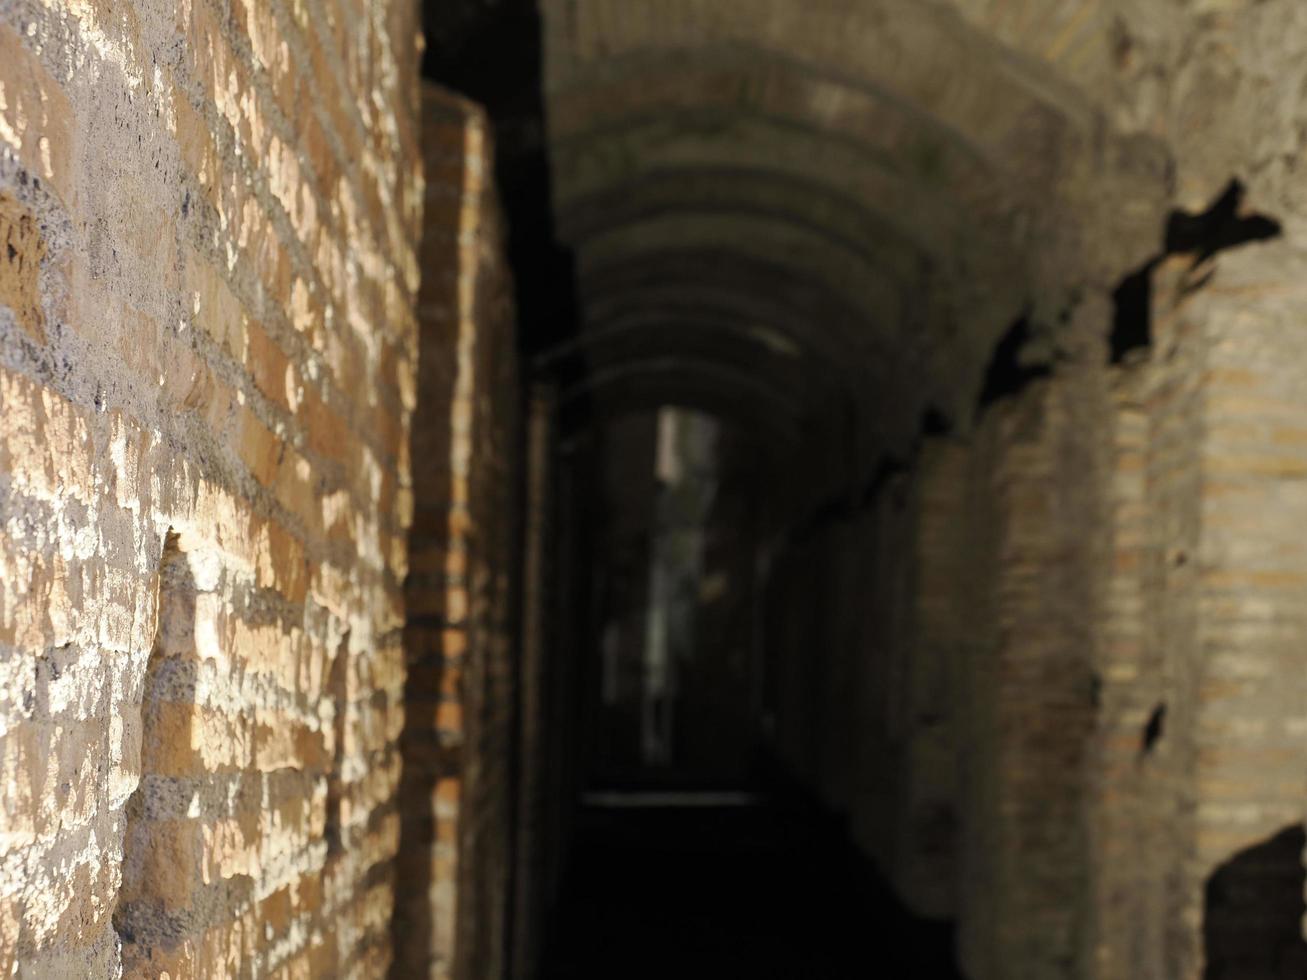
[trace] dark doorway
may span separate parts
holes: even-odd
[[[1293,824],[1263,842],[1243,850],[1222,865],[1209,877],[1205,892],[1204,939],[1206,958],[1205,980],[1300,980],[1307,975],[1307,945],[1302,936],[1304,909],[1303,826]]]

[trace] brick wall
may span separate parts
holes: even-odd
[[[0,3],[0,276],[0,772],[0,973],[38,977],[138,975],[383,975],[390,960],[391,862],[397,848],[405,539],[412,503],[406,433],[414,404],[416,248],[422,202],[416,150],[416,25],[410,4],[322,0],[293,5],[204,0],[171,4],[90,1],[64,4]]]
[[[1301,359],[1294,329],[1305,299],[1291,271],[1302,261],[1288,245],[1250,247],[1197,266],[1190,255],[1171,258],[1154,272],[1153,341],[1147,353],[1113,372],[1112,458],[1107,536],[1111,543],[1097,637],[1100,696],[1091,763],[1089,939],[1084,976],[1298,975],[1307,956],[1297,923],[1302,913],[1301,816],[1305,788],[1300,770],[1303,698],[1294,664],[1304,564],[1289,529],[1301,524]]]
[[[431,87],[424,96],[423,152],[427,169],[417,413],[427,423],[415,429],[413,458],[416,504],[407,587],[405,769],[402,793],[403,827],[396,941],[403,976],[491,977],[500,975],[507,944],[515,743],[515,578],[519,391],[510,285],[493,179],[493,150],[488,120],[477,106]]]
[[[924,712],[915,702],[911,672],[920,665],[913,655],[918,625],[914,616],[913,591],[918,572],[914,543],[918,502],[899,474],[861,518],[857,536],[864,551],[859,577],[860,583],[844,601],[859,623],[854,650],[861,665],[853,685],[846,685],[846,715],[854,721],[857,742],[856,769],[852,775],[850,809],[854,838],[872,854],[908,900],[915,904],[922,900],[913,882],[918,849],[910,824],[912,784],[922,773],[914,772],[910,762]],[[871,588],[876,591],[860,596],[858,592]]]
[[[959,659],[959,809],[962,815],[959,868],[960,953],[969,974],[977,978],[1074,977],[1080,896],[1087,870],[1083,837],[1085,759],[1093,717],[1092,651],[1085,627],[1092,597],[1084,580],[1093,516],[1080,492],[1095,482],[1093,468],[1069,459],[1084,431],[1080,417],[1071,411],[1065,385],[1039,383],[988,413],[970,450],[968,482],[967,566],[957,610],[969,631]]]
[[[844,745],[832,744],[832,753],[848,765],[848,809],[853,840],[873,857],[906,904],[918,914],[941,919],[955,912],[959,824],[956,730],[962,706],[954,703],[956,656],[969,635],[956,608],[961,584],[970,580],[962,547],[967,497],[965,448],[957,442],[938,440],[923,447],[915,480],[902,473],[895,475],[844,539],[859,557],[851,578],[841,592],[852,630],[846,641],[855,664],[843,689]]]
[[[1158,370],[1172,349],[1188,349],[1197,433],[1188,511],[1194,524],[1187,554],[1174,548],[1157,557],[1172,569],[1187,569],[1192,646],[1171,653],[1181,725],[1187,789],[1181,801],[1187,815],[1179,877],[1178,933],[1173,970],[1183,976],[1205,967],[1209,976],[1300,974],[1307,968],[1307,949],[1301,939],[1303,881],[1301,824],[1307,787],[1301,764],[1307,702],[1300,667],[1307,556],[1296,532],[1307,518],[1305,402],[1307,353],[1299,327],[1307,307],[1307,292],[1300,283],[1303,258],[1289,243],[1242,248],[1200,268],[1180,259],[1159,290]]]
[[[768,631],[774,653],[778,736],[788,765],[849,819],[853,839],[876,861],[906,903],[922,915],[959,918],[959,958],[977,979],[1075,977],[1087,873],[1085,823],[1087,755],[1093,723],[1092,636],[1097,542],[1087,531],[1100,517],[1098,435],[1081,419],[1107,416],[1101,369],[1088,369],[1099,350],[1079,353],[1066,381],[1038,383],[992,406],[966,438],[926,439],[909,469],[882,479],[864,508],[809,535],[784,558],[775,580],[777,625],[792,623],[793,632]],[[1084,314],[1102,320],[1102,303]]]
[[[990,406],[966,436],[925,440],[908,473],[888,480],[853,519],[831,519],[793,544],[773,577],[772,671],[779,747],[787,764],[832,806],[849,814],[854,839],[876,859],[903,899],[922,913],[957,918],[960,962],[973,978],[1168,978],[1300,975],[1307,960],[1303,939],[1303,694],[1298,674],[1306,560],[1294,530],[1305,522],[1302,350],[1297,332],[1307,295],[1296,283],[1302,253],[1283,242],[1240,248],[1199,264],[1190,256],[1174,256],[1154,268],[1150,346],[1111,366],[1103,342],[1112,313],[1105,292],[1086,295],[1068,326],[1056,371]]]

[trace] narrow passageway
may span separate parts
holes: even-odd
[[[847,980],[851,978],[954,980],[960,976],[952,965],[952,929],[912,917],[831,819],[797,799],[764,797],[750,805],[589,806],[584,809],[542,980],[651,977],[703,980]]]
[[[0,979],[330,980],[1307,980],[1307,124],[1306,0],[0,0]]]

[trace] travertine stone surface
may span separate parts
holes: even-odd
[[[219,0],[53,3],[0,1],[0,760],[0,974],[30,977],[384,975],[388,962],[403,682],[401,591],[412,502],[407,435],[415,398],[417,252],[422,191],[417,155],[415,10],[409,4],[328,0],[288,5]]]

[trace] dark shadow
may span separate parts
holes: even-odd
[[[1191,255],[1195,268],[1221,251],[1253,242],[1274,239],[1282,233],[1281,223],[1266,215],[1243,213],[1244,184],[1234,178],[1207,210],[1197,213],[1175,211],[1168,217],[1163,251],[1123,279],[1114,292],[1114,318],[1110,341],[1110,364],[1121,364],[1132,351],[1146,350],[1152,345],[1152,276],[1157,267],[1168,255]],[[1202,279],[1195,286],[1201,286],[1207,279]]]
[[[1032,339],[1032,329],[1028,314],[1024,315],[1015,321],[996,345],[987,369],[977,407],[981,413],[998,401],[1018,394],[1034,381],[1051,374],[1051,366],[1046,363],[1026,363],[1022,361],[1022,351]]]
[[[543,31],[539,6],[534,0],[505,0],[489,3],[479,0],[427,0],[423,75],[484,105],[495,129],[496,178],[508,229],[508,257],[514,276],[521,346],[526,360],[574,335],[577,324],[572,255],[558,240],[552,208],[552,178],[544,118]],[[578,365],[564,365],[564,370],[578,370]]]
[[[1252,242],[1273,239],[1281,235],[1282,227],[1277,220],[1261,214],[1244,214],[1242,201],[1247,190],[1239,180],[1233,179],[1221,194],[1206,211],[1195,214],[1179,211],[1173,212],[1168,221],[1165,250],[1167,254],[1193,254],[1195,266],[1200,264],[1218,252]]]
[[[1165,703],[1159,703],[1151,713],[1143,731],[1141,742],[1141,754],[1146,755],[1151,753],[1164,734],[1167,708]]]
[[[913,917],[848,840],[839,823],[797,798],[770,798],[759,805],[637,808],[592,807],[584,811],[564,904],[542,976],[546,980],[642,980],[646,978],[698,980],[745,977],[761,980],[845,980],[856,977],[911,978],[915,980],[962,980],[955,966],[952,928]]]
[[[1206,885],[1203,932],[1206,966],[1203,980],[1300,980],[1307,975],[1307,943],[1303,940],[1304,894],[1303,852],[1306,841],[1302,825],[1291,825],[1265,841],[1239,852],[1211,875]]]
[[[347,673],[350,631],[346,630],[337,646],[337,650],[331,662],[328,678],[328,692],[334,706],[333,737],[333,758],[328,780],[328,786],[324,835],[327,845],[327,858],[329,862],[338,860],[345,850],[341,813],[343,794],[343,783],[342,776],[348,700],[348,686]]]
[[[935,405],[929,404],[922,413],[920,431],[921,435],[925,437],[939,437],[951,435],[954,429],[951,419]]]
[[[1110,364],[1121,364],[1132,351],[1149,349],[1152,340],[1151,317],[1152,295],[1152,277],[1159,260],[1155,259],[1145,264],[1142,268],[1124,278],[1113,293],[1114,313],[1112,330],[1110,336]]]
[[[887,489],[893,491],[895,506],[902,510],[906,503],[902,478],[913,473],[918,462],[920,453],[927,440],[948,438],[956,432],[954,422],[936,405],[928,404],[921,415],[919,431],[907,458],[883,453],[877,460],[871,475],[864,483],[848,492],[821,501],[794,527],[794,541],[804,541],[831,524],[853,521],[873,506]]]

